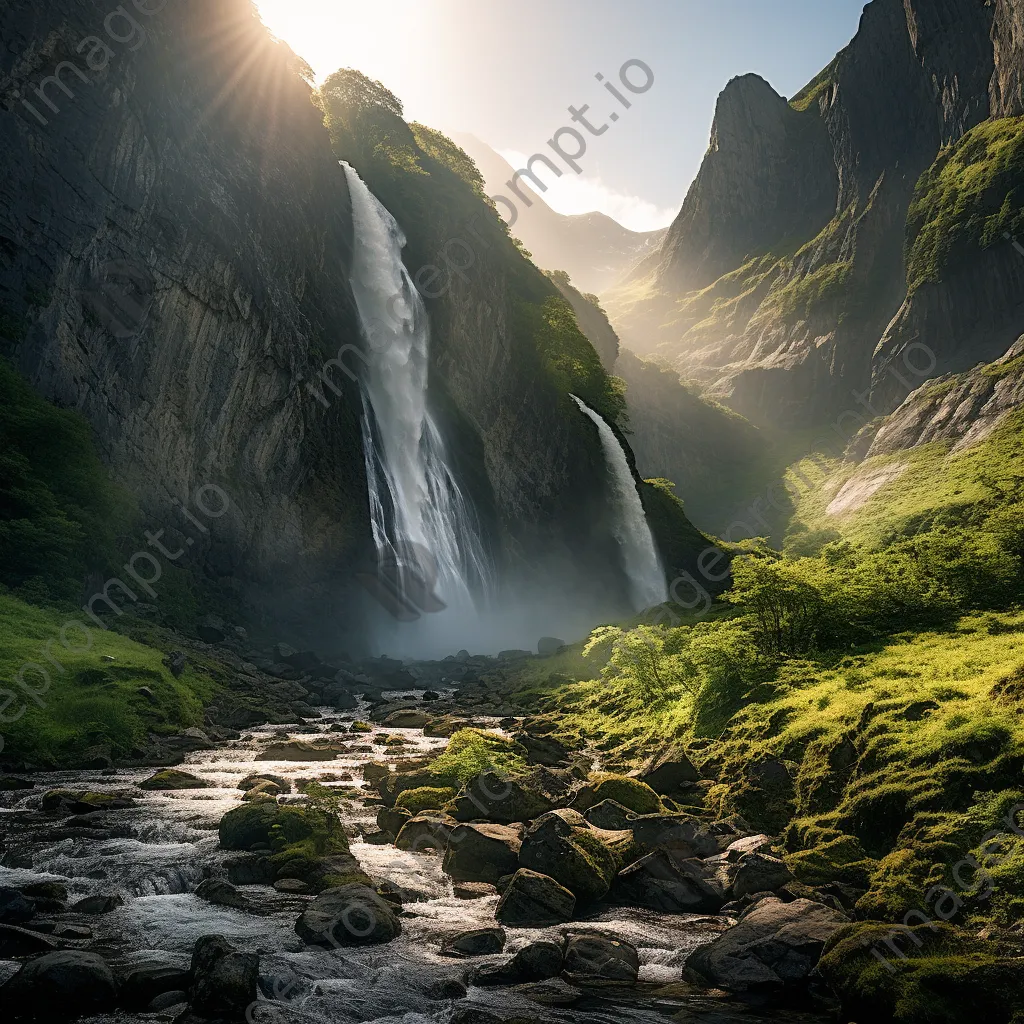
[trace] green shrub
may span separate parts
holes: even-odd
[[[438,789],[446,782],[453,786],[460,786],[485,771],[492,771],[510,776],[526,774],[527,766],[524,756],[525,752],[519,745],[495,733],[473,728],[464,728],[454,733],[445,749],[429,766],[430,775],[438,781]]]

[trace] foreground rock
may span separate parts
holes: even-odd
[[[256,1000],[259,974],[259,955],[238,951],[224,936],[212,935],[199,938],[194,946],[191,964],[192,983],[189,992],[191,1007],[196,1014],[211,1019],[242,1019],[247,1007]]]
[[[501,927],[478,929],[460,933],[445,940],[442,944],[441,951],[443,955],[461,957],[470,957],[488,955],[500,953],[504,948],[506,940],[506,933]]]
[[[455,881],[497,883],[500,878],[514,874],[518,868],[518,857],[522,842],[522,828],[492,824],[460,824],[450,832],[442,869]]]
[[[474,984],[482,986],[510,985],[541,981],[556,977],[562,969],[563,961],[562,945],[549,941],[541,941],[527,945],[520,950],[505,964],[480,968],[473,976]]]
[[[634,986],[638,980],[639,960],[637,949],[628,943],[595,935],[574,935],[569,938],[565,950],[563,966],[563,977],[572,984],[591,986]]]
[[[500,899],[495,912],[495,918],[500,922],[512,927],[546,927],[571,921],[577,900],[572,892],[549,876],[521,867],[515,873]]]
[[[15,1019],[71,1020],[81,1016],[90,1016],[113,1011],[117,1001],[117,987],[113,973],[103,958],[96,954],[82,951],[63,950],[44,954],[26,963],[0,990],[0,1006]]]
[[[209,788],[210,783],[190,773],[174,769],[166,769],[158,772],[149,778],[139,783],[139,788],[148,791],[158,791]]]
[[[785,990],[801,987],[818,962],[826,942],[847,921],[843,915],[825,905],[802,899],[787,904],[773,896],[760,901],[734,926],[710,944],[695,951],[686,961],[686,969],[699,975],[711,985],[736,993],[769,999],[781,996]]]
[[[306,909],[295,924],[295,931],[307,944],[327,947],[378,944],[391,941],[401,933],[401,924],[392,906],[366,885],[347,884],[326,891],[316,898]]]
[[[633,844],[632,834],[627,831],[612,832],[595,828],[577,811],[559,810],[542,815],[526,831],[518,860],[522,867],[548,875],[573,893],[579,902],[598,901],[606,896],[617,873]]]
[[[624,868],[617,877],[612,888],[612,896],[620,904],[637,906],[666,913],[718,913],[725,901],[722,890],[714,876],[714,872],[697,859],[683,859],[664,849],[658,849]]]
[[[453,817],[462,822],[478,819],[485,819],[502,824],[529,821],[553,809],[554,801],[548,796],[520,780],[507,778],[490,771],[475,776],[454,801]]]
[[[328,761],[333,760],[343,751],[339,746],[314,744],[306,741],[294,740],[271,744],[257,756],[257,760],[264,761],[279,761],[302,762]]]

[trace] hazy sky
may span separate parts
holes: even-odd
[[[321,79],[341,66],[352,66],[383,82],[404,101],[406,117],[448,132],[471,132],[512,160],[547,148],[547,142],[561,126],[573,126],[567,108],[590,103],[594,127],[609,123],[608,131],[590,138],[577,175],[567,173],[544,197],[564,214],[600,209],[638,231],[667,224],[676,213],[706,149],[717,94],[731,77],[753,71],[763,76],[783,95],[791,95],[812,78],[855,33],[864,0],[512,0],[257,0],[264,21],[310,63]],[[653,86],[641,95],[629,95],[618,82],[620,67],[631,58],[645,62],[654,74]],[[594,79],[600,72],[633,102],[628,111]],[[622,115],[614,124],[605,120],[613,110]],[[643,83],[643,72],[633,71],[633,82]]]

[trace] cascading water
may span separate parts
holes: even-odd
[[[668,597],[665,575],[636,485],[623,449],[614,433],[602,417],[574,395],[572,397],[582,412],[592,420],[597,427],[612,484],[612,496],[615,515],[612,531],[621,549],[624,569],[628,577],[630,597],[635,611],[641,611],[667,601]]]
[[[373,534],[382,575],[398,597],[392,612],[401,620],[403,606],[410,609],[409,619],[418,619],[419,612],[431,612],[428,634],[440,640],[448,625],[476,614],[475,599],[486,599],[492,590],[492,569],[482,543],[477,515],[457,483],[441,433],[427,406],[430,323],[424,303],[401,259],[406,239],[397,222],[347,163],[343,163],[351,196],[355,237],[355,249],[350,279],[367,346],[360,378],[363,407],[363,438]]]

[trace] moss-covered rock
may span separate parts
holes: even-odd
[[[571,805],[574,809],[585,811],[604,800],[612,800],[638,814],[652,814],[663,810],[661,798],[651,787],[638,779],[618,774],[607,773],[593,776],[591,781],[581,788],[575,796]]]
[[[892,1021],[896,1024],[1019,1024],[1021,1019],[1020,998],[1024,988],[1024,960],[1016,950],[995,941],[980,940],[939,921],[906,927],[862,922],[844,927],[831,939],[820,962],[818,970],[842,1001],[844,1017],[861,1021]]]
[[[219,827],[220,845],[222,849],[239,851],[251,849],[254,845],[265,845],[269,848],[271,844],[271,829],[280,822],[283,809],[278,806],[276,802],[268,803],[260,802],[252,804],[244,804],[229,811],[222,817]]]
[[[396,799],[394,807],[404,809],[415,815],[427,810],[440,810],[456,797],[456,792],[455,788],[435,787],[420,787],[401,792]]]

